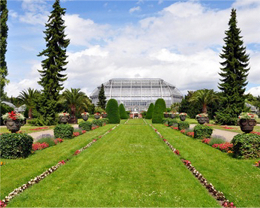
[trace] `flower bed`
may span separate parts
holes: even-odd
[[[49,127],[37,127],[39,128],[30,129],[28,130],[39,131],[37,130],[49,129]]]

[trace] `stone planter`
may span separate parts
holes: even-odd
[[[89,116],[87,115],[82,115],[83,120],[86,121],[87,121]]]
[[[67,122],[68,124],[69,118],[69,116],[61,116],[59,117],[60,123],[66,124]]]
[[[185,121],[186,117],[185,115],[181,115],[179,116],[181,121]]]
[[[102,114],[102,118],[107,118],[107,114]]]
[[[203,124],[209,121],[208,117],[198,117],[197,120],[199,124]]]
[[[7,120],[5,121],[4,122],[4,123],[9,131],[11,131],[11,133],[15,133],[19,131],[21,127],[22,126],[24,125],[24,121],[22,120]]]
[[[173,119],[174,117],[175,119],[175,114],[169,114],[169,117]]]
[[[94,115],[95,119],[99,119],[100,117],[101,116],[96,114]]]
[[[246,133],[250,133],[252,130],[253,132],[254,126],[256,126],[256,120],[254,119],[240,119],[239,123],[241,131],[242,131]]]
[[[168,118],[169,116],[170,115],[165,113],[164,116],[164,118]]]

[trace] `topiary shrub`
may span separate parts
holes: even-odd
[[[166,105],[164,99],[160,98],[156,100],[153,113],[152,118],[152,123],[162,123],[162,120],[164,116],[163,113],[164,112],[166,111]]]
[[[92,123],[88,121],[83,121],[79,123],[79,128],[84,129],[82,130],[90,131],[91,129]]]
[[[188,129],[189,127],[189,123],[185,121],[181,121],[179,122],[178,123],[178,129],[180,130],[184,129]]]
[[[118,102],[114,99],[110,99],[107,104],[106,109],[107,114],[108,114],[107,118],[108,118],[110,124],[118,124],[120,123],[120,119],[118,106]]]
[[[56,125],[54,129],[54,134],[55,138],[59,138],[66,139],[64,138],[71,139],[73,135],[73,132],[74,128],[68,124],[58,124],[60,125]]]
[[[127,119],[128,117],[126,112],[125,109],[124,105],[121,103],[119,106],[119,111],[120,119]]]
[[[238,158],[260,158],[260,136],[255,134],[249,134],[245,133],[247,134],[239,134],[233,137],[232,141],[231,142],[233,145],[233,155]]]
[[[0,135],[0,156],[3,158],[12,159],[19,158],[23,157],[24,158],[28,157],[31,153],[33,141],[33,139],[30,135],[26,134],[16,133],[8,133]]]
[[[168,119],[168,125],[170,126],[174,126],[178,125],[178,121],[175,119]]]
[[[103,120],[101,119],[96,119],[92,121],[92,126],[97,126],[102,127],[103,123]]]
[[[202,139],[203,138],[210,138],[213,131],[213,129],[211,127],[203,125],[196,125],[194,129],[194,138]]]
[[[154,108],[154,104],[152,102],[149,106],[148,111],[147,109],[146,117],[144,118],[148,119],[152,119],[153,112]]]

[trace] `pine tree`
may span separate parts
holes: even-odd
[[[108,102],[106,107],[107,117],[109,119],[109,123],[112,124],[116,124],[120,123],[120,117],[119,113],[118,102],[114,99],[110,99]]]
[[[6,78],[7,74],[8,76],[7,64],[6,66],[5,56],[7,49],[7,38],[8,28],[7,23],[8,17],[7,0],[1,0],[0,3],[0,26],[1,24],[0,33],[0,96],[3,97],[4,95],[4,88],[8,81]]]
[[[40,105],[38,109],[44,121],[41,121],[46,125],[50,125],[55,123],[55,115],[57,108],[57,102],[59,98],[59,93],[63,88],[63,82],[67,79],[66,74],[62,74],[66,69],[65,67],[68,62],[66,62],[67,55],[66,54],[66,49],[68,46],[70,41],[66,37],[64,33],[66,26],[64,26],[64,21],[62,17],[65,13],[65,8],[61,8],[59,0],[56,0],[53,6],[53,10],[50,15],[46,27],[47,28],[44,32],[45,34],[46,48],[37,56],[43,56],[48,57],[42,61],[42,70],[37,70],[41,73],[41,78],[38,83],[43,87],[43,95],[39,101]]]
[[[119,106],[119,111],[120,119],[127,119],[128,117],[126,112],[125,109],[124,105],[121,103]]]
[[[249,61],[249,55],[246,54],[246,49],[243,45],[242,36],[240,36],[241,30],[237,26],[236,14],[236,10],[232,9],[231,13],[231,17],[229,23],[229,29],[225,32],[226,36],[224,39],[225,45],[223,48],[222,52],[219,56],[225,61],[221,62],[222,67],[220,75],[221,77],[219,85],[219,89],[223,92],[224,96],[222,102],[223,109],[217,113],[217,120],[221,123],[230,124],[234,124],[239,114],[243,111],[245,103],[245,99],[244,94],[247,83],[247,79],[249,68],[248,69]]]
[[[163,114],[166,110],[166,104],[164,99],[160,98],[158,99],[157,99],[154,106],[154,110],[152,116],[152,123],[162,123],[163,115]]]
[[[107,108],[106,107],[106,98],[104,89],[104,85],[102,83],[101,88],[99,92],[98,98],[99,100],[97,105],[103,109]]]
[[[147,109],[146,119],[152,119],[153,112],[154,108],[154,104],[152,102],[149,106],[148,111]]]

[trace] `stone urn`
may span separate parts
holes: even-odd
[[[83,120],[86,121],[87,121],[89,116],[87,115],[82,115]]]
[[[66,124],[66,122],[67,124],[69,120],[69,116],[60,116],[59,119],[60,123]]]
[[[95,119],[99,119],[100,117],[100,115],[98,114],[96,114],[94,115]]]
[[[173,114],[169,114],[169,117],[173,119],[174,117],[175,119],[175,114],[171,113]]]
[[[107,114],[102,114],[102,118],[107,118]]]
[[[185,115],[181,115],[179,116],[181,121],[185,121],[186,117]]]
[[[199,124],[203,124],[209,121],[208,117],[198,117],[197,120]]]
[[[22,126],[24,125],[26,121],[24,123],[24,120],[15,120],[7,119],[9,120],[5,120],[4,123],[9,131],[11,131],[11,133],[15,133],[19,131],[21,127]]]
[[[246,133],[250,133],[252,130],[253,132],[254,126],[256,126],[256,120],[254,119],[240,119],[239,122],[240,127],[241,131],[245,132]]]
[[[168,113],[164,113],[164,118],[168,118],[169,116],[169,114]]]

